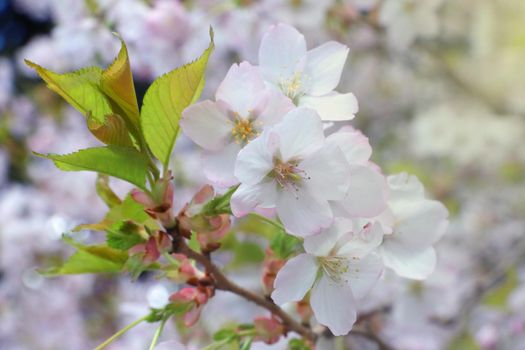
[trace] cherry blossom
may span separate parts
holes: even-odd
[[[409,176],[405,173],[388,177],[388,184],[391,192],[387,210],[378,218],[385,228],[384,241],[380,248],[385,266],[391,268],[400,276],[419,280],[427,278],[434,270],[436,263],[436,253],[433,246],[444,234],[448,225],[448,212],[444,205],[438,201],[425,199],[423,186],[415,176]]]
[[[336,203],[332,203],[332,208],[343,216],[349,215],[351,217],[373,217],[383,212],[386,207],[386,202],[388,191],[385,177],[378,171],[378,167],[373,164],[369,161],[372,151],[368,138],[359,131],[350,126],[345,126],[336,132],[328,136],[326,140],[328,144],[337,146],[342,150],[350,167],[348,175],[350,180],[350,185],[344,199]]]
[[[310,302],[313,312],[318,322],[328,327],[334,335],[343,335],[348,333],[356,320],[356,300],[365,297],[380,276],[383,266],[380,255],[375,251],[382,241],[383,233],[380,225],[367,223],[364,226],[362,220],[352,220],[345,218],[337,218],[330,228],[317,235],[306,237],[304,241],[305,252],[289,260],[278,273],[275,282],[272,298],[279,305],[294,301],[300,301],[311,288]]]
[[[315,111],[308,108],[302,107],[293,110],[286,115],[283,122],[265,132],[240,151],[235,167],[235,175],[242,183],[232,196],[231,203],[232,212],[237,216],[243,216],[257,207],[264,208],[275,208],[278,216],[289,233],[299,236],[306,236],[318,233],[332,223],[333,215],[328,200],[343,200],[349,187],[349,174],[350,168],[342,152],[337,146],[326,144],[321,120]]]
[[[296,105],[310,107],[316,110],[323,120],[348,120],[353,119],[358,110],[357,98],[351,93],[341,94],[334,91],[340,80],[342,72],[349,50],[347,46],[333,41],[328,42],[307,52],[305,37],[291,26],[284,24],[278,24],[270,28],[263,37],[259,51],[259,61],[261,72],[267,83],[280,91],[291,99]]]
[[[294,107],[289,99],[273,90],[266,88],[257,68],[245,62],[232,66],[215,94],[215,102],[208,100],[192,105],[184,111],[180,124],[182,129],[193,141],[206,150],[203,163],[203,169],[208,179],[219,186],[231,186],[238,182],[233,173],[236,156],[243,147],[256,137],[261,134],[265,127],[276,124],[281,121],[284,115]]]

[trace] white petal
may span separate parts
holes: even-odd
[[[350,259],[350,264],[349,271],[345,274],[345,278],[347,279],[353,294],[356,299],[360,299],[366,296],[378,280],[383,270],[383,262],[381,256],[374,252],[362,258]]]
[[[328,136],[326,140],[327,144],[335,144],[342,150],[347,160],[351,164],[355,164],[366,165],[369,160],[372,153],[372,149],[369,143],[368,138],[359,131],[352,128],[345,127],[340,130]]]
[[[211,151],[218,151],[230,142],[232,125],[227,116],[227,107],[222,103],[213,102],[208,100],[192,105],[184,110],[180,121],[180,125],[184,133],[191,139],[200,146]]]
[[[304,238],[303,246],[306,252],[313,255],[318,256],[327,256],[334,247],[339,239],[340,235],[339,225],[336,224],[339,218],[336,218],[331,226],[325,230],[318,234],[312,235]]]
[[[418,250],[426,248],[439,240],[446,231],[448,224],[448,212],[442,203],[432,200],[421,200],[417,201],[399,201],[390,206],[397,221],[392,238],[406,246]]]
[[[261,71],[265,78],[276,85],[282,80],[291,78],[300,67],[302,61],[304,61],[306,54],[306,43],[303,35],[294,28],[285,24],[278,24],[270,28],[263,36],[259,50],[259,63]]]
[[[310,299],[310,304],[314,314],[318,322],[328,327],[333,334],[337,336],[346,335],[351,329],[356,320],[357,316],[355,302],[350,287],[346,284],[336,283],[324,274],[313,287]]]
[[[286,162],[291,159],[302,159],[321,148],[324,143],[324,137],[322,121],[314,110],[306,108],[297,108],[285,115],[283,122],[275,126],[275,132],[279,134],[279,145],[282,162]]]
[[[383,231],[380,223],[378,222],[374,223],[373,225],[369,224],[358,232],[356,232],[359,228],[354,221],[354,232],[349,239],[342,244],[338,250],[337,255],[349,255],[358,258],[362,258],[369,254],[381,244],[383,240]]]
[[[400,173],[398,174],[387,176],[387,180],[390,191],[389,201],[406,200],[416,200],[424,198],[424,189],[423,185],[416,176],[405,173]]]
[[[253,185],[263,180],[274,167],[274,152],[276,147],[277,137],[272,131],[264,132],[264,133],[250,142],[238,154],[234,172],[236,178],[244,184],[249,184]]]
[[[350,185],[350,167],[345,158],[341,150],[336,145],[327,145],[311,155],[307,157],[304,161],[299,164],[299,168],[305,172],[304,175],[305,176],[304,185],[308,187],[310,193],[314,194],[317,198],[323,198],[327,200],[339,200],[344,198]]]
[[[354,118],[358,110],[358,103],[356,98],[352,93],[340,94],[335,92],[321,96],[310,96],[306,95],[300,98],[299,102],[299,106],[309,107],[315,109],[319,114],[322,120],[327,121],[335,121],[350,120]]]
[[[262,95],[255,112],[257,116],[257,122],[261,122],[264,127],[276,124],[282,121],[285,115],[290,111],[296,107],[291,100],[278,91],[270,89],[267,89]]]
[[[437,259],[435,250],[432,246],[422,251],[415,252],[407,249],[403,246],[387,240],[381,247],[381,252],[385,266],[390,268],[396,272],[399,276],[412,279],[421,280],[426,279],[435,269]]]
[[[234,175],[234,169],[237,156],[240,150],[240,145],[232,142],[219,152],[205,152],[203,156],[203,170],[205,175],[208,179],[210,181],[216,185],[222,187],[231,187],[239,182]]]
[[[347,196],[343,199],[343,204],[348,212],[353,217],[358,217],[369,218],[380,214],[386,208],[387,192],[386,180],[384,176],[369,167],[357,165],[352,165],[350,173],[350,184]]]
[[[339,83],[343,68],[348,55],[349,49],[346,45],[341,44],[334,41],[330,41],[318,47],[307,52],[306,64],[303,75],[308,85],[308,94],[316,96],[324,95],[334,90]]]
[[[246,62],[243,62],[238,65],[236,64],[232,65],[226,76],[218,88],[216,94],[216,100],[221,100],[227,102],[231,107],[232,111],[236,112],[242,117],[247,118],[250,111],[254,109],[261,93],[265,89],[265,85],[260,74],[258,69]]]
[[[277,213],[288,233],[298,236],[303,237],[320,233],[322,229],[328,227],[331,223],[333,219],[332,213],[328,202],[324,200],[319,200],[303,189],[300,188],[296,190],[286,188],[279,191],[277,199]]]
[[[279,305],[294,301],[300,301],[312,286],[317,275],[319,267],[315,257],[307,254],[301,254],[288,260],[284,266],[278,271],[274,284],[274,290],[271,296],[274,302]]]
[[[265,181],[254,185],[241,184],[238,189],[234,193],[230,201],[231,208],[233,213],[237,218],[245,215],[252,211],[257,207],[268,208],[274,207],[276,202],[277,192],[275,183],[269,181]]]

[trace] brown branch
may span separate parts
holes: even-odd
[[[302,325],[296,321],[282,309],[277,305],[271,301],[253,292],[243,288],[228,279],[216,265],[206,256],[193,250],[187,246],[185,240],[172,230],[168,230],[174,239],[174,251],[181,253],[201,264],[205,268],[207,273],[214,279],[216,288],[220,290],[231,292],[244,298],[266,309],[279,318],[287,330],[293,331],[307,339],[314,344],[317,336],[311,329]]]

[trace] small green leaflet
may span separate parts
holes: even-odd
[[[107,230],[106,240],[109,247],[120,250],[126,251],[136,245],[142,243],[147,240],[140,235],[141,227],[131,221],[124,221],[119,224],[116,224],[112,227]]]
[[[146,141],[153,154],[166,166],[169,161],[172,150],[179,132],[179,122],[183,110],[198,99],[204,86],[206,66],[210,55],[214,48],[213,33],[210,29],[210,45],[197,60],[180,67],[156,79],[146,92],[141,111],[141,127]]]
[[[56,166],[60,169],[66,171],[82,171],[84,170],[97,172],[122,179],[144,189],[148,166],[148,160],[145,155],[129,147],[110,146],[85,149],[69,154],[61,155],[50,154],[46,155],[35,153],[36,155],[53,160]]]
[[[105,245],[97,245],[85,246],[73,241],[71,238],[63,237],[65,241],[78,250],[71,256],[60,266],[40,271],[41,274],[49,277],[70,274],[99,273],[114,273],[122,271],[128,257],[126,252],[113,249]]]

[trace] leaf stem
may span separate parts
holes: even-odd
[[[155,333],[149,348],[149,350],[153,350],[155,347],[161,335],[164,328],[165,324],[168,319],[169,318],[163,318],[160,324]]]
[[[146,315],[136,320],[123,328],[117,332],[109,338],[94,349],[95,350],[101,350],[105,348],[118,338],[128,331],[147,319],[150,315]]]

